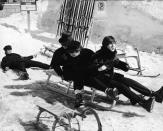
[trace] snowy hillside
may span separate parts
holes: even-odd
[[[126,5],[122,2],[107,2],[107,4],[105,13],[104,17],[101,16],[96,18],[100,20],[95,20],[94,23],[95,23],[93,29],[92,39],[95,43],[99,43],[103,37],[107,34],[111,34],[117,37],[117,39],[121,41],[123,43],[128,43],[139,48],[140,49],[144,51],[150,51],[150,52],[159,50],[156,48],[161,48],[161,53],[162,51],[162,42],[163,38],[162,34],[163,28],[162,21],[161,17],[158,17],[161,19],[157,19],[157,15],[158,16],[162,16],[162,14],[158,12],[155,11],[155,14],[153,14],[149,13],[149,10],[154,12],[151,7],[157,9],[156,6],[150,6],[150,7],[142,2],[134,2],[130,4],[126,4]],[[158,4],[156,5],[159,5],[159,1]]]
[[[30,123],[35,122],[38,111],[36,104],[40,103],[47,104],[64,104],[70,101],[63,99],[63,96],[49,91],[45,83],[47,76],[43,70],[29,69],[27,70],[31,79],[27,81],[14,81],[18,77],[11,70],[4,74],[0,68],[0,71],[0,123],[0,131],[37,131],[33,124]],[[93,51],[100,47],[96,44],[100,42],[104,35],[113,34],[121,43],[125,43],[125,49],[128,55],[136,55],[132,45],[140,48],[143,50],[155,50],[151,48],[157,45],[153,44],[152,40],[157,42],[161,46],[162,35],[163,31],[163,25],[159,22],[154,20],[150,17],[141,12],[136,9],[126,8],[120,3],[114,3],[108,3],[108,4],[106,21],[95,22],[92,36],[88,45]],[[31,34],[27,32],[26,12],[11,15],[10,17],[4,18],[0,18],[0,61],[4,55],[3,48],[7,43],[13,46],[13,52],[21,54],[24,56],[30,55],[40,51],[44,44],[45,45],[55,44],[59,46],[58,42],[58,38],[55,37],[57,19],[56,14],[58,13],[59,9],[60,0],[42,0],[38,1],[39,7],[38,12],[31,12]],[[138,106],[124,105],[118,105],[111,111],[102,111],[96,110],[102,123],[103,131],[162,131],[163,127],[163,104],[155,103],[154,108],[152,113],[148,113],[142,108]],[[151,75],[160,73],[160,76],[155,78],[132,76],[137,73],[130,71],[124,75],[128,77],[137,80],[150,89],[156,91],[163,85],[163,56],[159,54],[143,52],[141,50],[140,55],[142,68],[146,70],[142,71],[144,75]],[[49,64],[52,59],[39,55],[35,60],[41,61]],[[90,131],[92,121],[91,118],[86,127],[82,127],[82,131]],[[135,113],[139,115],[133,117],[125,116],[124,114],[129,112]],[[133,67],[136,66],[136,62],[130,59],[129,62]],[[50,79],[54,82],[61,80],[57,77]],[[102,103],[103,106],[109,106],[105,103]],[[108,25],[105,29],[103,25]]]

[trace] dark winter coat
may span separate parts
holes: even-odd
[[[88,66],[92,57],[94,54],[94,52],[92,50],[88,49],[84,48],[86,49],[82,49],[79,56],[75,57],[71,57],[70,54],[67,58],[69,59],[67,60],[68,62],[67,66],[70,66],[71,67],[73,71],[78,72],[80,72],[80,74],[84,73],[87,74],[88,72]]]
[[[103,47],[94,54],[96,55],[93,55],[92,59],[92,63],[89,67],[91,75],[96,76],[100,74],[102,75],[104,74],[110,77],[111,78],[113,78],[114,74],[116,75],[118,75],[114,73],[114,68],[116,68],[120,69],[124,71],[128,71],[128,64],[122,61],[117,58],[117,51],[112,52],[108,49],[104,47]],[[102,66],[103,65],[107,66],[107,69],[103,71],[98,71],[98,68]]]
[[[64,59],[66,52],[67,54],[66,50],[66,48],[65,50],[62,46],[61,48],[57,49],[54,53],[52,58],[50,66],[54,69],[59,76],[62,76],[63,75],[63,71],[61,67],[65,65],[65,63]]]
[[[67,53],[65,49],[61,47],[62,48],[57,49],[53,56],[51,63],[52,68],[56,71],[59,76],[63,76],[65,79],[69,79],[70,78],[65,78],[66,74],[66,73],[71,75],[71,79],[81,79],[79,78],[83,79],[86,75],[87,69],[89,68],[87,68],[91,58],[94,53],[94,52],[88,49],[82,48],[84,49],[81,49],[80,55],[76,57],[72,57]]]
[[[2,58],[1,66],[4,71],[6,67],[9,67],[11,69],[17,69],[17,66],[19,68],[21,62],[24,62],[33,58],[33,56],[23,57],[18,54],[14,53],[10,53],[12,54],[7,54],[6,56]]]

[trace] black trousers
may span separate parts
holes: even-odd
[[[30,60],[26,61],[25,62],[25,68],[36,67],[38,67],[44,69],[49,69],[50,66],[47,64],[41,62]]]
[[[78,72],[67,70],[63,72],[64,80],[68,81],[72,80],[73,82],[74,91],[75,90],[82,90],[84,88],[84,84],[86,86],[92,87],[103,92],[105,92],[106,89],[109,88],[108,85],[104,84],[106,81],[108,84],[108,79],[105,78],[105,77],[98,75],[100,76],[93,77],[89,77],[85,75],[81,72]]]
[[[119,92],[131,100],[136,102],[138,103],[143,101],[145,99],[143,99],[138,95],[132,91],[129,87],[121,82],[117,81],[119,80],[113,79],[109,79],[107,76],[103,75],[98,75],[100,76],[93,77],[86,80],[84,84],[95,88],[96,89],[104,92],[107,88],[117,88]]]
[[[50,66],[47,64],[41,62],[30,60],[26,60],[28,61],[18,62],[13,63],[12,67],[10,68],[13,69],[25,72],[27,72],[26,69],[27,68],[34,67],[38,67],[44,69],[49,69]]]
[[[143,101],[145,99],[143,99],[129,88],[129,87],[122,83],[118,81],[114,80],[110,80],[109,83],[110,81],[111,87],[116,87],[120,93],[127,97],[128,98],[132,101],[134,101],[138,103]]]
[[[121,82],[129,87],[142,94],[143,95],[148,96],[152,96],[152,91],[150,90],[149,89],[138,82],[132,79],[124,77]]]
[[[103,92],[106,92],[104,91],[108,88],[112,88],[110,83],[108,79],[107,78],[107,77],[100,75],[99,76],[91,77],[90,77],[86,79],[85,78],[84,85],[91,87],[92,87]]]
[[[119,73],[114,73],[113,78],[111,78],[122,83],[132,89],[133,89],[138,92],[142,94],[143,95],[148,96],[152,96],[152,91],[150,90],[149,89],[138,82],[132,79],[125,77],[123,77],[125,76]]]
[[[117,88],[121,94],[122,94],[131,100],[136,102],[138,103],[143,101],[143,99],[129,88],[131,87],[137,91],[143,94],[144,95],[150,96],[151,91],[137,82],[131,79],[127,78],[126,79],[123,75],[119,74],[118,73],[111,78],[103,74],[97,75],[99,76],[89,77],[85,76],[85,78],[83,75],[75,73],[75,72],[68,71],[64,73],[67,78],[69,78],[69,80],[73,80],[74,84],[74,90],[79,89],[77,90],[82,90],[84,86],[85,85],[91,87],[92,87],[103,92],[108,88]]]

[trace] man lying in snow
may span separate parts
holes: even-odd
[[[4,72],[10,69],[17,70],[18,70],[19,73],[20,71],[20,75],[19,79],[22,80],[28,80],[29,78],[29,76],[27,72],[26,68],[35,67],[37,67],[45,69],[49,69],[49,65],[47,65],[47,64],[36,61],[30,60],[37,56],[38,55],[33,55],[26,57],[22,57],[21,55],[14,53],[12,53],[12,47],[10,45],[6,45],[3,49],[4,49],[6,56],[5,55],[2,59],[1,66]]]

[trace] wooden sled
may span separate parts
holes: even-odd
[[[94,121],[92,124],[94,124],[93,130],[91,131],[102,131],[102,125],[99,118],[98,114],[91,108],[80,108],[80,110],[76,110],[76,111],[70,109],[61,104],[59,104],[54,105],[37,105],[39,110],[36,121],[37,127],[39,129],[41,129],[42,125],[46,126],[46,130],[48,127],[48,130],[53,131],[79,131],[81,130],[81,126],[84,126],[85,124],[89,124],[87,122],[91,116],[91,119],[95,120]],[[83,121],[79,121],[79,118],[83,119],[81,120]]]
[[[97,98],[103,100],[101,101],[109,102],[108,106],[110,104],[112,105],[105,107],[104,108],[108,109],[112,109],[116,104],[118,102],[123,104],[127,102],[123,102],[120,100],[116,98],[118,97],[109,96],[101,92],[96,90],[96,89],[92,87],[88,87],[92,90],[84,90],[82,91],[84,98],[90,98],[86,100],[85,101],[86,105],[88,103],[97,104],[96,99]],[[51,89],[51,90],[61,94],[65,96],[70,97],[73,99],[75,99],[75,97],[74,90],[72,84],[73,84],[70,80],[69,82],[62,80],[63,81],[55,82],[55,86],[57,87],[52,87],[50,86],[47,88]],[[46,83],[48,86],[51,76],[54,75],[56,76],[56,74],[54,70],[47,70],[49,71],[45,71],[48,76],[47,81],[46,79]]]
[[[136,68],[130,67],[129,71],[130,70],[137,72],[135,75],[131,75],[133,76],[146,77],[155,78],[161,75],[159,73],[155,74],[147,75],[148,74],[143,74],[143,71],[146,69],[143,69],[141,65],[140,56],[138,48],[135,48],[136,54],[138,55],[132,56],[127,56],[125,52],[123,50],[117,49],[119,50],[123,53],[119,54],[117,54],[117,57],[121,59],[121,58],[126,60],[124,61],[129,64],[128,59],[132,59],[131,58],[136,60],[137,66]]]
[[[121,58],[125,60],[125,62],[129,64],[130,65],[128,61],[128,60],[132,58],[133,60],[134,58],[137,64],[137,68],[130,67],[130,70],[137,72],[137,75],[142,75],[142,71],[144,71],[144,69],[142,69],[140,59],[139,51],[136,47],[135,50],[137,55],[127,56],[127,55],[123,50],[117,49],[118,50],[119,50],[123,53],[117,54],[117,56],[120,60]]]

